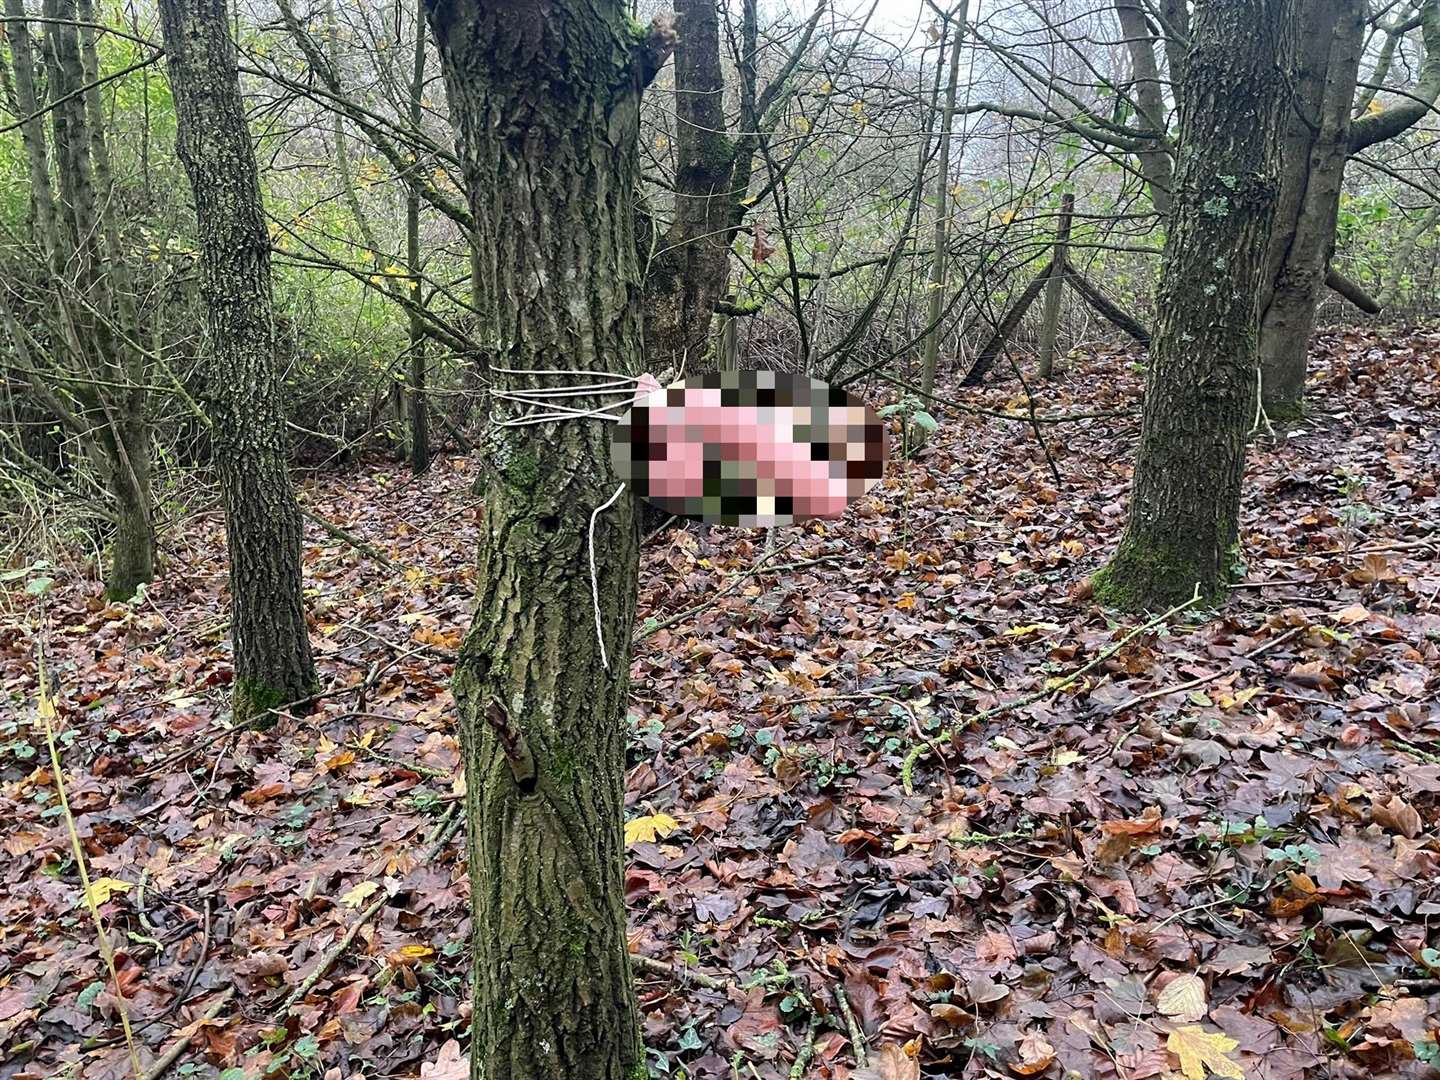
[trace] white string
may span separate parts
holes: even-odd
[[[505,417],[491,416],[492,422],[501,427],[518,427],[569,419],[596,419],[616,422],[623,418],[623,412],[649,393],[636,390],[641,377],[584,369],[515,369],[493,366],[490,370],[505,374],[560,377],[591,377],[602,380],[591,384],[517,388],[512,390],[490,387],[491,400],[509,402],[523,409],[517,416]],[[576,397],[601,397],[626,394],[629,399],[610,404],[598,404],[589,408],[578,408],[560,403],[558,399]]]
[[[508,402],[524,410],[511,417],[490,416],[492,423],[502,427],[518,427],[569,419],[594,419],[618,422],[627,410],[653,391],[639,386],[643,376],[628,376],[610,372],[581,369],[513,369],[491,365],[491,371],[503,374],[548,377],[591,377],[601,381],[588,384],[571,383],[559,386],[518,388],[511,390],[490,387],[492,401]],[[588,528],[588,557],[596,635],[603,668],[609,670],[599,599],[594,534],[598,516],[613,505],[627,486],[623,482],[607,501],[591,512]],[[559,398],[601,397],[626,394],[625,400],[607,405],[579,408],[560,403]]]
[[[623,482],[608,500],[592,512],[589,522],[588,535],[589,547],[588,547],[595,626],[603,667],[608,672],[609,667],[602,627],[601,614],[598,593],[598,581],[596,568],[594,535],[596,521],[599,515],[615,503],[627,486]]]

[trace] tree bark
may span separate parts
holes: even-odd
[[[1367,6],[1364,0],[1327,0],[1313,5],[1298,27],[1296,85],[1297,108],[1290,109],[1286,124],[1280,191],[1267,266],[1260,339],[1263,405],[1272,420],[1288,420],[1298,414],[1303,397],[1308,350],[1332,250],[1351,127],[1351,117]]]
[[[481,476],[486,510],[479,543],[476,615],[457,664],[454,689],[466,763],[473,939],[472,1076],[478,1080],[628,1080],[645,1074],[623,913],[623,722],[640,539],[634,499],[620,498],[597,518],[594,528],[599,624],[594,619],[586,537],[592,513],[617,494],[605,423],[584,419],[524,427],[493,426],[487,436]],[[639,172],[637,149],[640,93],[673,44],[674,32],[658,21],[646,38],[637,36],[620,0],[556,6],[535,0],[427,0],[477,232],[486,248],[478,277],[477,306],[495,320],[485,327],[492,378],[516,387],[576,378],[505,374],[498,368],[565,372],[576,368],[636,375],[642,370],[640,280],[633,203]]]
[[[701,371],[713,366],[709,356],[709,331],[715,305],[728,291],[730,247],[735,232],[734,207],[745,195],[733,191],[736,146],[728,136],[724,111],[724,87],[716,0],[676,0],[679,38],[675,51],[676,172],[674,179],[674,216],[669,228],[656,241],[657,246],[645,269],[645,338],[647,361],[651,369]]]
[[[927,396],[933,393],[937,373],[939,348],[942,336],[940,328],[948,253],[947,246],[949,212],[950,162],[953,121],[957,98],[960,56],[968,19],[968,0],[962,0],[949,41],[950,54],[945,96],[940,121],[935,215],[927,317],[927,331],[923,345],[922,390]],[[919,428],[910,431],[911,446],[922,445],[927,435]]]
[[[1181,150],[1157,304],[1159,315],[1151,358],[1128,523],[1113,559],[1095,577],[1095,595],[1101,602],[1131,610],[1167,607],[1191,596],[1194,589],[1218,599],[1238,564],[1238,523],[1246,438],[1253,417],[1261,294],[1278,185],[1280,119],[1288,96],[1293,0],[1209,0],[1197,7],[1182,90]]]
[[[977,354],[975,361],[961,382],[962,386],[976,386],[981,384],[999,356],[1007,339],[1012,335],[1026,313],[1045,288],[1055,268],[1051,259],[1027,285],[1023,292],[1001,318],[989,338]]]
[[[1068,248],[1074,208],[1074,194],[1066,193],[1062,198],[1050,273],[1045,289],[1038,363],[1039,377],[1049,379],[1052,374],[1058,336],[1060,310],[1068,262]]]
[[[1171,208],[1174,163],[1164,141],[1167,128],[1165,103],[1155,50],[1155,40],[1139,0],[1115,0],[1115,10],[1131,61],[1136,104],[1140,119],[1153,136],[1155,149],[1137,153],[1140,171],[1150,192],[1152,204],[1159,215],[1166,216]]]
[[[208,315],[204,352],[207,410],[212,418],[214,457],[225,503],[235,675],[233,704],[237,721],[263,716],[266,709],[307,697],[317,684],[302,603],[301,555],[302,525],[287,469],[286,438],[272,304],[270,250],[255,159],[241,98],[235,45],[230,36],[226,0],[161,0],[160,13],[177,116],[177,148],[194,193],[200,245],[201,285]]]
[[[1152,339],[1152,333],[1137,319],[1111,300],[1072,265],[1066,265],[1066,280],[1085,302],[1103,317],[1129,336],[1139,345],[1148,347]]]

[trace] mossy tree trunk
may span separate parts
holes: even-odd
[[[226,0],[161,0],[160,11],[177,120],[177,149],[189,177],[195,200],[201,256],[201,284],[208,317],[204,353],[207,411],[212,421],[214,456],[224,499],[232,599],[231,626],[235,668],[234,713],[244,722],[277,705],[302,699],[314,690],[316,679],[303,608],[301,568],[301,520],[287,469],[287,446],[272,304],[270,251],[256,164],[241,97],[235,45],[230,36]]]
[[[1116,554],[1095,579],[1096,596],[1103,602],[1133,610],[1166,607],[1189,597],[1197,585],[1205,595],[1220,596],[1238,561],[1238,523],[1246,439],[1253,419],[1258,367],[1257,339],[1267,251],[1278,188],[1280,123],[1288,92],[1293,0],[1211,0],[1197,7],[1182,89],[1181,146],[1157,304],[1159,315],[1153,342],[1129,518]]]
[[[638,563],[638,533],[635,501],[623,497],[598,518],[595,531],[601,630],[609,656],[605,665],[593,614],[586,539],[591,513],[615,494],[607,424],[589,420],[490,429],[481,461],[485,514],[479,546],[476,615],[457,664],[454,686],[466,764],[473,937],[472,1076],[489,1080],[627,1080],[645,1075],[623,912],[623,722]],[[515,385],[556,385],[555,378],[504,375],[494,369],[586,369],[638,374],[641,369],[640,279],[633,202],[639,171],[636,147],[641,91],[673,44],[673,31],[636,32],[619,0],[557,6],[534,1],[427,0],[479,242],[477,303],[493,378]]]

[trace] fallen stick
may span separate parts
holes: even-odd
[[[720,980],[688,968],[678,968],[661,960],[636,954],[629,954],[632,967],[638,971],[674,978],[684,982],[688,982],[709,990],[724,991],[728,985]]]
[[[363,909],[340,940],[327,951],[313,970],[285,999],[279,1010],[282,1015],[288,1013],[291,1007],[303,999],[345,952],[363,927],[392,898],[389,892],[383,893]],[[454,802],[444,815],[433,840],[421,862],[427,864],[437,857],[463,820],[456,812],[460,806]]]
[[[973,725],[1034,703],[1065,689],[1114,655],[1136,637],[1167,622],[1174,616],[1198,603],[1202,599],[1198,582],[1192,597],[1126,634],[1120,641],[1108,647],[1086,664],[1069,675],[1057,681],[1048,681],[1042,689],[984,711],[953,726],[943,737],[943,741],[949,741]],[[913,794],[913,767],[926,750],[940,752],[939,742],[927,739],[910,750],[903,763],[901,772],[903,789],[907,795]]]
[[[1163,688],[1132,697],[1115,708],[1110,715],[1117,715],[1143,702],[1196,688],[1228,674],[1228,670],[1222,670],[1193,679],[1183,683]],[[1242,655],[1242,659],[1254,659],[1290,640],[1310,627],[1299,626],[1263,643],[1258,647]],[[1126,741],[1141,729],[1139,723],[1124,732],[1111,750],[1112,756],[1120,751]]]
[[[833,988],[833,994],[846,1025],[852,1051],[857,1067],[865,1069],[868,1065],[868,1055],[863,1035],[843,985],[836,983]]]
[[[192,1032],[184,1037],[176,1039],[168,1049],[154,1061],[142,1080],[157,1080],[176,1062],[190,1042]],[[235,994],[235,987],[231,986],[223,991],[206,1009],[201,1015],[200,1020],[212,1020]]]
[[[299,507],[301,516],[315,524],[333,538],[339,540],[392,572],[398,572],[401,568],[376,548],[359,537],[322,517],[303,506]]]
[[[808,1024],[805,1041],[797,1055],[793,1066],[789,1074],[789,1080],[802,1080],[816,1051],[816,1044],[817,1022],[813,1011]]]
[[[725,586],[706,601],[653,624],[645,626],[633,635],[632,643],[641,641],[660,631],[708,610],[726,596],[732,593],[747,580],[763,572],[798,567],[807,563],[789,564],[785,567],[767,565],[771,560],[788,550],[804,538],[803,534],[794,538],[782,547],[764,556],[748,570],[736,574]],[[814,562],[826,561],[839,556],[826,556]]]

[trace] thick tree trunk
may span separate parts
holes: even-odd
[[[207,311],[205,351],[207,407],[213,422],[214,455],[225,504],[232,604],[231,625],[235,668],[234,713],[242,722],[280,704],[302,699],[314,690],[316,679],[303,608],[301,573],[301,521],[287,469],[286,440],[272,306],[270,252],[256,165],[240,93],[236,50],[229,34],[226,0],[161,0],[160,12],[177,115],[177,147],[194,192],[201,253],[201,280]]]
[[[1133,610],[1169,606],[1190,596],[1197,586],[1206,596],[1219,597],[1238,563],[1238,522],[1245,447],[1255,401],[1260,300],[1278,184],[1280,119],[1287,96],[1293,0],[1209,0],[1197,8],[1182,92],[1181,151],[1157,304],[1159,315],[1151,357],[1129,519],[1115,556],[1095,578],[1095,595],[1103,602]]]
[[[474,965],[472,1075],[479,1080],[630,1080],[645,1070],[627,951],[623,905],[623,720],[638,562],[637,514],[633,498],[620,498],[596,519],[594,535],[600,619],[594,620],[587,543],[591,514],[617,493],[605,423],[588,420],[491,429],[482,460],[486,515],[480,538],[476,615],[458,662],[454,686],[466,762]],[[594,370],[638,374],[641,368],[640,284],[633,209],[640,93],[673,42],[673,31],[638,40],[619,0],[556,6],[535,1],[427,0],[478,233],[486,249],[480,267],[477,306],[495,320],[486,327],[492,377],[515,386],[575,382],[575,376],[508,375],[495,369]]]
[[[1287,116],[1279,199],[1267,266],[1267,289],[1263,295],[1260,345],[1263,404],[1271,419],[1288,420],[1298,413],[1303,397],[1308,349],[1332,251],[1340,193],[1348,151],[1352,110],[1366,13],[1366,0],[1327,0],[1313,6],[1298,28],[1295,94],[1300,105]]]

